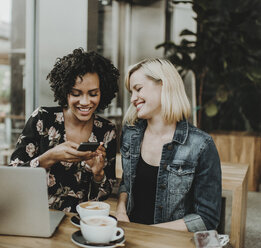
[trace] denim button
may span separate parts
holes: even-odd
[[[157,207],[161,210],[163,209],[163,206],[161,205]]]
[[[168,165],[166,164],[164,164],[163,167],[164,170],[166,170]]]
[[[171,144],[169,145],[168,145],[167,149],[171,151],[173,149],[173,145]]]

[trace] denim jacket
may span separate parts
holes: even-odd
[[[162,150],[162,154],[159,166],[156,189],[156,196],[154,214],[154,224],[172,221],[183,218],[189,231],[194,232],[204,230],[216,229],[219,223],[221,207],[221,170],[219,156],[213,140],[209,135],[185,121],[177,122],[175,134],[171,142],[164,145]],[[136,168],[140,155],[142,141],[147,124],[146,120],[139,120],[135,126],[131,126],[125,125],[122,130],[121,145],[120,152],[121,150],[123,172],[122,181],[119,189],[119,193],[126,192],[128,196],[127,205],[127,214],[129,215],[134,206],[133,197],[133,186],[136,174]]]

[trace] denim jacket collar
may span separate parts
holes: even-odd
[[[178,122],[176,126],[176,129],[174,134],[173,141],[178,143],[180,144],[184,144],[186,142],[188,135],[188,124],[187,120],[183,120],[179,122]]]
[[[138,119],[135,124],[136,125],[129,125],[127,124],[128,129],[134,130],[138,133],[142,134],[144,133],[147,126],[147,120],[142,119]]]
[[[186,142],[188,135],[188,122],[187,120],[183,120],[179,122],[177,122],[176,128],[172,141],[180,144],[184,144]],[[136,122],[135,126],[129,126],[129,128],[134,129],[139,132],[144,133],[145,130],[147,126],[147,121],[142,119],[140,119]]]

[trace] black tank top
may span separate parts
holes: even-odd
[[[130,215],[130,221],[138,223],[147,224],[154,224],[154,211],[155,205],[156,189],[158,169],[160,167],[150,165],[145,162],[140,155],[139,163],[138,161],[136,172],[136,176],[133,188],[134,207]]]

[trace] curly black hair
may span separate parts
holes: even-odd
[[[56,62],[51,72],[47,75],[47,79],[49,79],[51,88],[54,93],[54,100],[57,101],[60,106],[64,107],[68,107],[67,97],[75,83],[77,77],[83,77],[87,73],[97,73],[99,77],[101,96],[100,102],[96,111],[103,110],[110,104],[112,99],[116,96],[116,92],[118,92],[118,86],[117,82],[119,77],[119,72],[117,68],[113,65],[109,59],[105,58],[97,53],[93,51],[89,52],[85,52],[81,47],[77,49],[73,50],[73,52],[61,58],[57,58]]]

